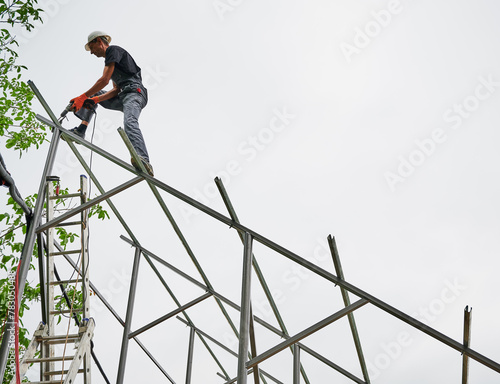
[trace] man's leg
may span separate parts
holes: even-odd
[[[147,101],[143,95],[139,93],[132,92],[127,94],[123,98],[124,129],[134,148],[140,157],[149,162],[149,157],[143,136],[139,126],[138,120],[142,109],[146,106]]]

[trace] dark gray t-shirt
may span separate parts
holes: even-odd
[[[112,63],[115,63],[115,67],[111,78],[122,90],[126,85],[133,84],[143,87],[141,73],[141,69],[135,62],[131,55],[124,49],[118,46],[114,45],[109,47],[106,49],[105,60],[105,67]]]

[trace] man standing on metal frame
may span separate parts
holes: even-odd
[[[94,31],[89,35],[85,49],[97,57],[102,57],[106,60],[103,74],[90,89],[81,95],[71,100],[75,114],[82,119],[82,123],[77,127],[69,130],[84,139],[87,127],[98,103],[107,109],[118,110],[124,112],[124,129],[126,133],[149,175],[154,176],[153,169],[149,161],[149,157],[143,136],[140,130],[138,121],[141,111],[148,103],[147,90],[142,83],[141,70],[132,57],[125,49],[115,45],[109,45],[112,37],[101,31]],[[109,91],[102,90],[108,84],[111,79],[114,87]],[[139,169],[137,165],[132,157],[132,165]]]

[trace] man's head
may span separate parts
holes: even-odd
[[[101,31],[93,31],[88,37],[88,41],[86,45],[85,44],[85,49],[98,57],[105,57],[105,52],[111,41],[111,37],[105,33]]]

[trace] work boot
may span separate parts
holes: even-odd
[[[85,131],[84,131],[78,128],[80,127],[76,127],[71,129],[68,131],[82,138],[83,139],[85,139]],[[61,138],[61,139],[66,141],[62,135]],[[79,144],[78,142],[77,144]]]
[[[141,157],[140,158],[147,172],[150,176],[154,177],[153,167],[152,166],[145,158]],[[131,158],[131,163],[137,170],[141,171],[140,167],[139,166],[135,161],[134,158]]]

